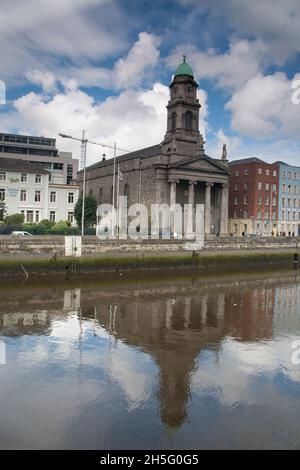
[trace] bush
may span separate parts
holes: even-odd
[[[68,227],[65,221],[60,220],[62,221],[57,222],[51,229],[50,232],[52,234],[56,234],[61,235],[66,234],[67,230],[68,232]]]
[[[17,214],[12,214],[4,218],[4,221],[6,225],[14,225],[20,227],[24,222],[24,216],[23,214],[15,213]]]
[[[96,228],[90,227],[86,227],[84,230],[84,235],[96,235]]]
[[[22,230],[26,231],[32,234],[33,235],[45,235],[47,232],[47,230],[45,226],[38,224],[33,223],[31,224],[23,224]]]
[[[39,224],[39,225],[44,227],[48,230],[50,230],[55,224],[55,222],[51,222],[51,221],[47,219],[43,219]]]

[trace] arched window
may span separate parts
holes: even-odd
[[[103,201],[103,189],[101,186],[99,189],[99,203],[100,205]]]
[[[124,187],[124,195],[128,197],[129,195],[129,185],[126,183]]]
[[[186,129],[187,129],[191,130],[192,128],[192,119],[193,117],[192,112],[188,111],[187,111],[185,116],[186,122]]]
[[[171,116],[171,130],[175,130],[176,128],[176,117],[177,117],[175,112],[173,112]]]

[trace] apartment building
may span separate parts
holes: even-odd
[[[0,158],[12,158],[29,161],[33,163],[40,163],[49,173],[50,182],[56,184],[71,184],[77,179],[78,165],[78,160],[72,158],[72,153],[59,151],[56,146],[56,139],[52,138],[16,134],[0,133]]]
[[[7,214],[20,213],[24,215],[24,219],[26,223],[37,223],[44,219],[50,220],[53,222],[57,222],[61,220],[68,221],[75,226],[74,212],[74,208],[78,198],[79,189],[77,185],[71,184],[56,184],[51,182],[51,174],[42,163],[36,163],[29,161],[13,158],[5,158],[1,156],[0,161],[0,200],[5,202]]]
[[[270,236],[278,234],[278,202],[279,180],[279,166],[277,163],[273,164],[269,164],[258,158],[248,158],[230,162],[230,167],[231,173],[229,187],[229,232],[237,236],[244,234],[259,234],[263,236]]]
[[[279,183],[278,206],[278,229],[281,234],[300,236],[300,167],[292,166],[280,161],[276,162],[279,168]]]

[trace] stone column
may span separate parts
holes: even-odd
[[[205,234],[207,235],[211,234],[211,189],[213,185],[213,183],[206,182],[205,201]]]
[[[188,204],[192,206],[192,210],[193,211],[189,210],[185,213],[185,235],[190,238],[192,235],[194,231],[194,209],[195,189],[195,185],[198,183],[194,181],[189,181],[188,200]]]
[[[176,204],[176,184],[179,183],[179,180],[171,180],[170,183],[170,206],[173,206],[171,205]]]
[[[229,186],[228,183],[223,183],[225,184],[222,184],[221,207],[220,231],[220,236],[227,236],[228,232],[228,215],[229,195],[229,189],[228,191]]]

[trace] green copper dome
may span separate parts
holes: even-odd
[[[187,75],[192,77],[194,76],[192,68],[186,63],[186,57],[184,54],[183,59],[183,61],[177,68],[174,75],[175,77],[181,75]]]

